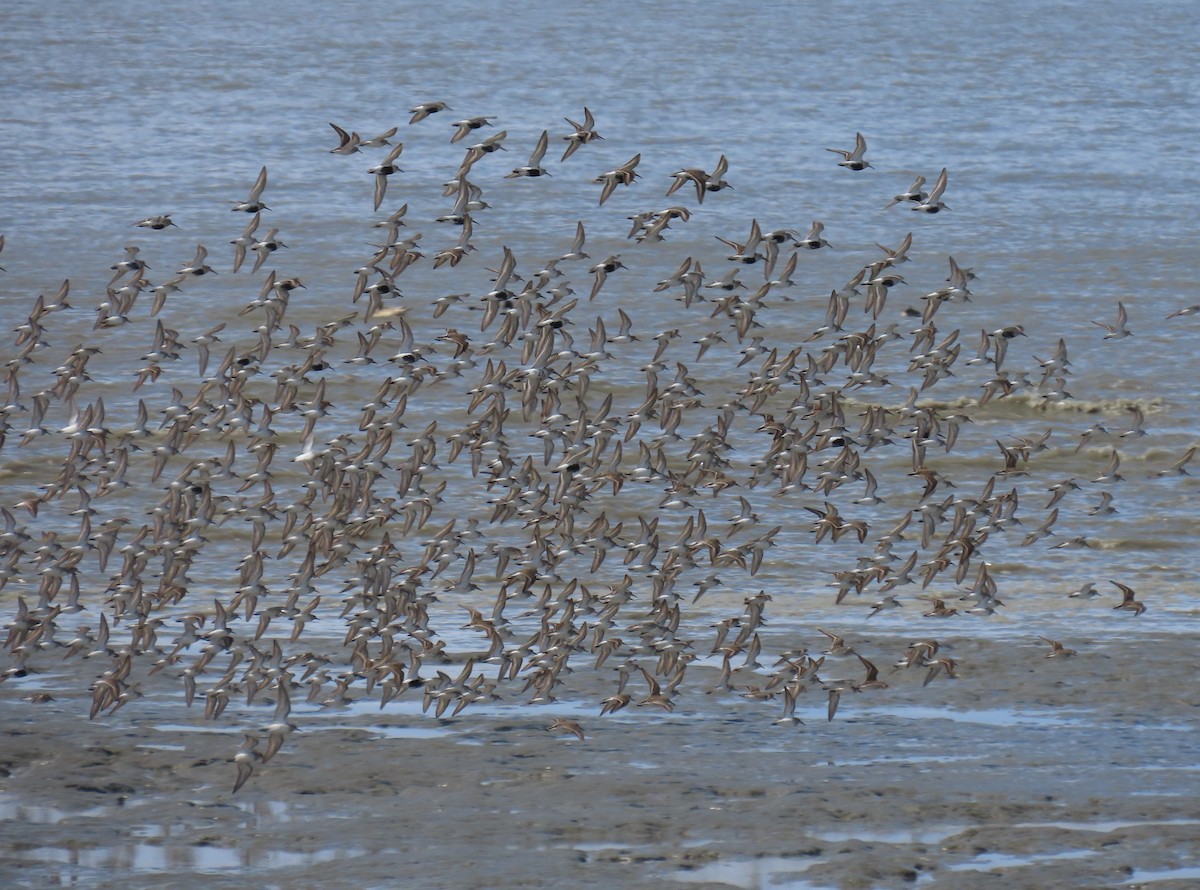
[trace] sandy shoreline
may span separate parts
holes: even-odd
[[[922,686],[924,671],[886,674],[890,687],[847,697],[833,724],[824,720],[825,702],[812,695],[797,708],[805,726],[774,726],[780,703],[704,694],[702,682],[690,683],[673,714],[634,706],[602,719],[596,714],[605,691],[589,671],[572,677],[562,702],[543,706],[494,704],[441,721],[420,714],[416,695],[387,709],[311,710],[276,759],[258,769],[238,796],[231,795],[239,717],[212,723],[153,692],[107,719],[87,722],[85,697],[54,688],[55,701],[35,705],[21,697],[52,681],[44,674],[0,685],[0,809],[4,839],[0,878],[5,886],[153,887],[204,886],[377,886],[462,887],[677,884],[682,887],[995,887],[1194,886],[1200,871],[1196,698],[1177,678],[1194,675],[1196,656],[1188,638],[1167,637],[1123,645],[1075,642],[1080,656],[1048,660],[1036,645],[955,640],[963,665],[961,679]],[[545,731],[555,717],[567,715],[583,724],[587,740]],[[874,638],[873,650],[902,652],[905,639]]]

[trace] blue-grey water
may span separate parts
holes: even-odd
[[[0,10],[0,319],[9,374],[0,499],[29,543],[7,536],[0,613],[9,621],[46,588],[37,548],[51,531],[68,547],[80,532],[78,485],[32,510],[19,504],[43,491],[69,454],[71,414],[103,397],[111,446],[132,426],[141,399],[155,431],[178,392],[188,405],[201,387],[193,338],[225,321],[206,373],[210,378],[229,348],[255,349],[263,310],[238,314],[259,296],[268,272],[302,280],[249,392],[270,405],[280,398],[272,375],[305,360],[287,325],[303,340],[338,319],[324,370],[300,386],[301,403],[323,377],[330,409],[316,424],[316,445],[361,448],[360,409],[398,369],[396,332],[385,331],[372,364],[346,364],[373,323],[353,298],[356,270],[371,260],[384,230],[372,225],[406,203],[405,229],[424,256],[401,274],[386,309],[401,312],[438,376],[453,352],[439,336],[454,328],[470,337],[472,366],[416,388],[375,496],[385,497],[416,436],[437,419],[437,454],[424,488],[448,484],[427,525],[404,534],[402,513],[386,526],[405,570],[417,565],[435,528],[475,518],[484,537],[464,540],[443,573],[423,580],[433,629],[458,654],[483,638],[461,629],[460,599],[489,611],[501,582],[487,544],[530,546],[529,515],[492,522],[507,485],[486,486],[491,447],[474,477],[466,454],[450,463],[448,438],[480,414],[466,411],[490,361],[523,367],[522,339],[485,348],[498,329],[480,330],[482,301],[507,246],[523,279],[567,251],[582,220],[590,259],[559,263],[577,298],[556,370],[578,369],[600,318],[612,337],[625,310],[638,342],[610,344],[590,375],[589,410],[610,393],[617,439],[644,398],[656,334],[676,329],[657,380],[666,389],[683,364],[700,392],[663,448],[680,472],[692,443],[739,394],[770,349],[821,352],[873,323],[855,296],[843,331],[819,335],[829,294],[912,232],[912,248],[876,325],[901,337],[881,344],[873,370],[889,380],[856,387],[845,364],[808,378],[813,396],[843,389],[847,428],[861,447],[860,414],[874,404],[892,411],[893,443],[856,451],[879,479],[880,504],[864,504],[861,474],[825,494],[752,479],[770,443],[761,417],[733,407],[727,488],[702,485],[664,507],[668,485],[630,476],[618,495],[600,487],[575,521],[580,534],[602,511],[635,542],[640,518],[658,516],[661,551],[652,568],[626,569],[617,550],[592,574],[592,549],[543,526],[563,560],[538,576],[536,594],[578,578],[600,593],[632,571],[635,595],[617,625],[644,619],[665,551],[699,510],[729,546],[782,526],[759,571],[701,563],[677,576],[683,636],[707,647],[715,620],[740,614],[745,597],[768,592],[768,654],[823,644],[817,625],[855,633],[1109,639],[1195,630],[1195,483],[1189,475],[1160,475],[1196,443],[1196,315],[1166,316],[1195,303],[1200,79],[1188,48],[1200,43],[1200,19],[1190,3],[979,3],[750,5],[721,3],[480,4],[49,2]],[[1018,489],[1020,521],[981,540],[962,586],[945,571],[924,592],[955,604],[986,562],[1004,605],[993,614],[928,620],[919,584],[896,589],[904,605],[868,619],[878,586],[835,606],[833,573],[863,567],[880,535],[923,503],[976,497],[1004,463],[1000,447],[1050,432],[1044,448],[995,481],[995,493]],[[255,469],[250,436],[220,426],[212,403],[197,411],[214,424],[151,481],[152,447],[130,455],[130,488],[92,499],[92,526],[127,517],[105,571],[87,547],[77,570],[84,613],[58,617],[60,643],[106,612],[116,641],[130,634],[115,618],[109,579],[142,524],[158,548],[144,585],[157,587],[162,555],[180,542],[153,529],[172,481],[234,445],[239,476]],[[954,372],[918,394],[918,403],[969,416],[952,451],[931,444],[927,461],[954,484],[923,500],[902,408],[923,376],[908,365],[923,295],[944,287],[950,258],[974,271],[970,302],[946,302],[936,314],[937,343],[960,331]],[[755,219],[765,231],[822,223],[830,248],[799,252],[793,286],[772,288],[741,343],[713,288],[685,307],[678,287],[653,291],[687,256],[701,262],[709,282],[736,267],[747,300],[763,281],[762,264],[735,267],[717,237],[742,242]],[[262,487],[216,481],[219,523],[206,527],[184,601],[163,605],[160,644],[170,649],[182,612],[211,610],[237,587]],[[283,600],[306,547],[278,556],[282,516],[307,490],[297,463],[304,417],[281,411],[262,606]],[[154,286],[191,260],[202,243],[217,274],[186,281],[154,319],[147,288],[125,324],[95,327],[114,265],[136,244]],[[376,528],[347,540],[349,558],[313,581],[324,610],[304,638],[345,669],[343,602],[363,585],[360,562],[380,538]],[[577,411],[574,388],[562,386],[562,419],[522,421],[520,389],[509,394],[508,454],[518,468],[529,454],[552,491]],[[469,173],[489,206],[475,213],[474,251],[453,268],[431,262],[461,231],[436,219],[454,204],[443,192],[470,144],[503,129],[506,150],[483,156]],[[268,168],[260,235],[275,227],[286,247],[233,275],[231,246],[250,217],[229,210]],[[386,148],[339,157],[330,121],[367,138],[395,126],[404,147],[380,210],[372,211],[372,175]],[[34,396],[61,381],[59,369],[78,345],[99,347],[73,400],[51,395],[43,435],[23,444]],[[983,332],[1020,324],[1003,364],[1017,391],[978,405],[994,366],[970,362]],[[39,293],[50,299],[67,279],[71,308],[43,317],[45,346],[18,361],[20,332]],[[921,174],[931,183],[947,168],[946,211],[931,216],[887,203]],[[866,540],[815,541],[812,523],[827,501],[871,528]],[[712,167],[726,155],[730,187],[698,201],[690,184],[666,198],[675,170]],[[183,354],[134,391],[159,321],[178,334]],[[631,215],[686,206],[658,244],[627,239]],[[894,553],[927,562],[944,545],[956,504],[924,547],[918,514]],[[640,179],[599,206],[596,177],[638,155]],[[602,136],[560,163],[564,136],[588,107]],[[1053,535],[1021,545],[1049,515],[1050,485],[1071,477],[1080,485],[1061,501]],[[507,179],[548,130],[547,177]],[[441,593],[461,572],[468,547],[480,555],[474,594]],[[663,430],[650,419],[625,444],[625,473]],[[864,134],[872,169],[851,172],[827,148],[848,149]],[[591,264],[615,253],[623,263],[590,303]],[[451,145],[452,120],[489,114],[495,123]],[[796,373],[763,410],[781,419],[800,392]],[[1148,611],[1129,615],[1111,578],[1136,589]],[[1069,374],[1042,375],[1061,338],[1069,349]],[[741,494],[759,517],[750,529],[731,533]],[[172,723],[183,703],[162,695],[143,703]],[[410,107],[436,99],[451,107],[410,126]],[[693,606],[694,584],[715,571],[724,582]],[[806,482],[812,486],[834,449],[812,451]],[[1132,336],[1104,338],[1122,303]],[[548,460],[536,432],[546,424],[562,431]],[[1116,450],[1123,482],[1095,482]],[[154,232],[133,223],[167,213],[178,226]],[[86,478],[103,476],[104,454],[89,452]],[[1107,490],[1118,513],[1089,516]],[[714,332],[725,337],[699,358],[696,341]],[[434,299],[467,294],[434,319]],[[232,624],[252,638],[260,612]],[[1092,580],[1098,599],[1065,596]],[[512,619],[524,640],[539,619]],[[756,336],[763,353],[738,366]],[[1051,549],[1081,535],[1090,547]],[[289,639],[282,620],[264,638]]]
[[[568,277],[580,294],[574,329],[581,347],[598,316],[614,331],[618,306],[630,312],[641,343],[616,346],[593,380],[622,416],[642,402],[653,333],[678,328],[663,385],[682,361],[706,393],[681,430],[699,432],[747,379],[729,321],[650,289],[689,255],[701,259],[711,280],[730,267],[714,235],[741,241],[754,218],[767,230],[823,221],[831,249],[801,253],[794,287],[767,296],[757,332],[784,354],[822,323],[827,294],[912,231],[914,248],[881,318],[906,336],[880,351],[892,385],[846,390],[855,408],[902,405],[920,376],[905,371],[912,320],[899,312],[944,283],[948,256],[976,271],[972,303],[948,305],[938,314],[939,338],[960,329],[963,354],[952,375],[920,395],[977,417],[940,466],[970,496],[1002,462],[995,442],[1052,431],[1047,445],[1017,478],[1025,525],[991,539],[982,550],[1013,601],[977,632],[1026,633],[1024,610],[1048,611],[1067,626],[1115,627],[1112,611],[1063,597],[1085,581],[1114,578],[1149,592],[1153,605],[1138,624],[1173,627],[1192,610],[1190,548],[1196,519],[1188,477],[1154,478],[1194,441],[1192,316],[1165,317],[1194,301],[1196,72],[1176,47],[1191,22],[1186,4],[1153,4],[1134,17],[1121,4],[936,6],[883,15],[836,4],[799,11],[709,6],[531,8],[516,17],[492,7],[310,9],[265,4],[243,22],[223,8],[49,3],[5,13],[2,211],[5,328],[18,327],[37,293],[52,294],[69,278],[73,310],[49,315],[48,347],[19,369],[22,413],[10,414],[8,508],[45,481],[22,463],[36,453],[63,454],[61,436],[19,445],[29,401],[77,343],[100,346],[78,406],[102,394],[113,430],[129,424],[140,397],[156,422],[175,385],[190,399],[199,382],[189,353],[135,394],[128,387],[155,330],[144,294],[128,326],[91,330],[114,263],[135,243],[158,284],[205,243],[217,272],[170,297],[163,316],[185,344],[218,321],[230,321],[211,364],[229,344],[252,347],[261,318],[235,314],[257,296],[268,269],[303,280],[285,319],[306,332],[352,312],[353,271],[369,259],[380,231],[370,224],[406,201],[407,234],[420,233],[425,257],[397,279],[419,344],[452,327],[486,343],[468,306],[488,289],[503,246],[512,248],[525,275],[568,248],[577,220],[586,222],[592,261],[617,252],[626,264],[589,305],[590,274],[577,262]],[[767,485],[742,489],[762,514],[758,532],[784,525],[761,573],[735,587],[778,594],[771,611],[794,618],[824,614],[830,576],[868,548],[813,546],[809,512],[824,499],[809,492],[780,498]],[[491,207],[477,214],[476,251],[456,268],[431,269],[431,254],[454,243],[459,230],[432,220],[450,208],[439,186],[453,176],[465,144],[449,144],[450,119],[494,114],[511,150],[486,156],[471,173]],[[982,331],[1020,323],[1029,336],[1012,340],[1004,368],[1037,382],[1060,337],[1070,348],[1069,401],[1047,400],[1036,387],[972,411],[991,368],[965,365]],[[256,275],[230,274],[231,248],[247,217],[229,212],[265,164],[270,172],[263,223],[288,244]],[[845,515],[889,526],[915,504],[907,441],[869,452],[888,504],[855,507],[859,482],[838,488]],[[330,120],[369,136],[398,124],[405,149],[381,212],[371,213],[371,166],[381,152],[336,157]],[[335,413],[318,430],[332,440],[394,367],[338,365],[325,376]],[[413,398],[414,430],[451,405],[460,412],[487,359]],[[932,181],[942,166],[950,171],[946,213],[927,215],[884,205],[919,173]],[[626,241],[627,216],[677,202],[695,211],[658,245]],[[732,186],[697,207],[690,187],[663,198],[675,169],[710,166],[725,153]],[[1043,518],[1047,486],[1072,476],[1084,487],[1065,499],[1055,537],[1016,547]],[[226,526],[195,578],[225,584],[245,547]],[[557,164],[559,136],[587,104],[605,138]],[[640,181],[597,208],[593,177],[641,153]],[[553,133],[549,178],[504,180],[544,128]],[[1127,478],[1112,489],[1117,515],[1088,517],[1105,485],[1092,483],[1116,448]],[[459,463],[445,470],[464,500],[437,515],[490,515]],[[866,134],[873,170],[840,169],[826,147],[849,147],[857,130]],[[627,492],[609,508],[628,521],[663,495],[656,484]],[[102,519],[157,501],[164,482],[110,499]],[[754,424],[741,417],[731,438],[744,465],[763,452]],[[739,510],[729,491],[701,507],[715,528]],[[409,127],[407,108],[437,97],[453,108]],[[23,526],[73,532],[49,505],[36,520],[16,509]],[[437,321],[428,316],[433,297],[472,294]],[[715,330],[729,335],[698,362],[690,343]],[[1134,336],[1104,340],[1121,301]],[[131,223],[168,212],[179,227],[150,232]],[[1135,404],[1145,412],[1147,436],[1127,436]],[[282,418],[285,464],[301,424]],[[356,326],[342,332],[335,354],[352,356]],[[1099,421],[1108,429],[1076,452],[1080,433]],[[1075,535],[1088,536],[1090,549],[1049,549]],[[52,399],[50,417],[66,425],[71,407]],[[856,300],[846,331],[869,324]],[[759,265],[740,273],[757,288]]]

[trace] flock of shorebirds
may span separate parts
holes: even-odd
[[[1024,399],[1031,407],[1064,400],[1071,366],[1063,339],[1031,376],[1004,366],[1021,324],[981,331],[973,356],[944,318],[970,299],[975,274],[948,257],[949,278],[891,324],[881,321],[914,241],[911,233],[861,266],[826,298],[803,339],[780,334],[779,313],[802,314],[797,271],[806,253],[830,248],[819,220],[805,232],[747,221],[746,232],[720,237],[716,256],[670,258],[674,271],[643,292],[629,293],[622,256],[590,257],[584,221],[563,234],[563,253],[533,258],[501,244],[487,273],[467,258],[477,250],[476,224],[507,191],[500,181],[548,177],[549,129],[512,171],[490,158],[511,146],[490,115],[453,121],[451,144],[471,142],[442,192],[448,210],[430,223],[458,237],[427,255],[405,204],[374,223],[381,245],[345,275],[346,293],[310,332],[288,321],[288,309],[306,285],[284,271],[289,253],[277,227],[263,228],[270,183],[266,166],[234,210],[247,220],[231,229],[232,272],[265,273],[255,297],[226,313],[210,289],[201,304],[188,300],[218,274],[225,292],[236,290],[205,247],[157,285],[137,245],[113,263],[88,337],[65,353],[55,349],[60,321],[88,311],[70,305],[71,283],[36,299],[16,331],[0,425],[10,500],[0,508],[0,584],[16,607],[7,623],[5,679],[25,677],[73,656],[96,664],[90,717],[108,716],[141,695],[153,676],[178,678],[187,702],[215,721],[233,699],[274,701],[273,722],[248,734],[235,756],[235,792],[293,733],[292,698],[331,708],[374,695],[382,707],[408,694],[439,717],[496,699],[553,702],[573,669],[616,670],[601,715],[629,706],[675,709],[690,665],[702,659],[713,676],[701,691],[783,703],[776,722],[794,725],[800,695],[819,690],[831,721],[844,694],[887,688],[886,674],[837,632],[765,657],[762,634],[773,598],[751,580],[764,567],[788,576],[776,549],[786,538],[820,546],[833,580],[832,600],[866,619],[920,598],[931,621],[1004,608],[985,554],[990,540],[1030,546],[1050,537],[1068,497],[1087,487],[1102,495],[1091,516],[1111,514],[1124,440],[1145,434],[1140,410],[1127,429],[1088,428],[1077,444],[1106,448],[1102,471],[1056,483],[1039,518],[1018,517],[1019,482],[1052,434],[1003,438],[972,494],[945,469],[970,415],[929,395],[959,367],[988,375],[974,403]],[[712,171],[688,166],[673,173],[665,195],[681,203],[621,218],[642,266],[666,255],[671,230],[693,225],[735,176],[723,155]],[[334,124],[334,156],[381,153],[368,169],[376,212],[404,173],[397,127],[370,139]],[[478,275],[485,287],[431,299],[406,294],[404,273],[415,264]],[[916,641],[886,667],[923,670],[925,684],[958,676],[959,663],[932,637]],[[638,155],[585,181],[599,206],[624,189],[648,190]],[[591,110],[560,136],[562,170],[576,169],[601,137]],[[889,202],[928,215],[945,211],[946,169],[927,192],[923,176]],[[659,332],[637,326],[637,306],[653,301],[682,322]],[[697,602],[716,589],[739,605],[715,623]],[[871,168],[861,133],[837,164],[857,174]],[[1112,580],[1122,597],[1112,608],[1135,617],[1147,609],[1131,585]],[[427,128],[446,117],[445,102],[415,106],[409,125]],[[168,213],[134,223],[148,232],[179,229]],[[136,365],[96,371],[125,348],[141,353]],[[1185,475],[1194,447],[1157,475]],[[1130,335],[1124,305],[1105,338]],[[549,728],[585,738],[579,722],[559,718]],[[1048,659],[1075,653],[1045,637]],[[1058,547],[1088,547],[1086,536],[1062,537]],[[72,633],[60,627],[74,613],[88,616]],[[680,332],[697,323],[712,329],[694,339]],[[241,558],[213,568],[214,550]],[[1092,581],[1069,596],[1100,597]],[[761,517],[786,510],[790,519],[774,524]],[[362,407],[345,407],[357,382]],[[907,393],[888,380],[906,374]]]

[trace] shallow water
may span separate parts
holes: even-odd
[[[230,870],[249,873],[324,863],[343,858],[355,858],[365,851],[351,847],[332,848],[309,853],[291,853],[280,850],[269,850],[257,855],[246,853],[235,848],[196,846],[188,848],[172,847],[168,849],[157,845],[139,843],[77,851],[49,847],[24,851],[23,855],[29,860],[69,865],[63,872],[67,880],[86,879],[89,874],[104,873],[114,869],[122,869],[138,874],[185,869],[203,873]]]
[[[754,890],[815,890],[823,885],[808,882],[796,876],[802,874],[807,864],[802,860],[783,857],[767,857],[759,859],[747,859],[739,861],[723,861],[700,867],[693,871],[676,873],[671,880],[683,883],[717,883]]]

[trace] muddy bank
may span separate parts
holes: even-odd
[[[211,886],[558,886],[583,881],[615,887],[677,882],[682,887],[899,887],[1192,886],[1199,880],[1197,698],[1177,677],[1194,674],[1196,655],[1187,640],[1170,637],[1128,645],[1076,642],[1080,656],[1048,660],[1036,645],[959,641],[960,679],[922,685],[925,673],[884,673],[889,687],[848,696],[833,723],[825,721],[826,701],[813,696],[796,707],[804,725],[776,725],[780,703],[697,691],[681,696],[673,713],[634,706],[600,719],[598,701],[609,692],[594,675],[581,676],[557,705],[491,704],[443,721],[421,714],[417,696],[386,708],[298,709],[299,732],[233,796],[233,758],[241,739],[238,714],[213,724],[153,691],[104,721],[86,721],[86,692],[72,692],[67,673],[12,679],[0,688],[0,810],[4,838],[0,877],[6,886],[154,887]],[[557,716],[581,723],[587,739],[547,730]],[[902,651],[907,641],[878,639],[870,643],[878,652]],[[39,704],[25,699],[39,687],[55,698]]]

